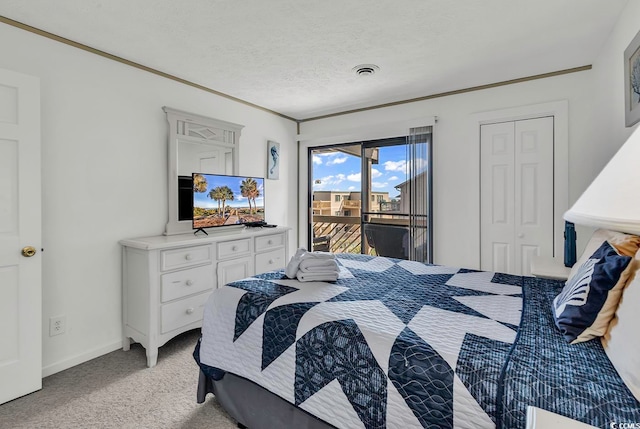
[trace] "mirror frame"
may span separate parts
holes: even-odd
[[[216,147],[231,147],[233,156],[233,174],[238,174],[239,158],[239,139],[244,126],[179,110],[165,106],[163,107],[168,123],[168,205],[168,221],[165,228],[165,235],[183,234],[192,232],[192,221],[180,221],[178,217],[178,169],[180,141],[196,141]]]

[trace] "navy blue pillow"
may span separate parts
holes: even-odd
[[[562,291],[553,301],[553,313],[556,325],[560,330],[566,340],[570,343],[584,341],[595,337],[586,335],[579,339],[581,334],[594,325],[609,296],[610,292],[618,283],[623,272],[629,264],[632,258],[618,254],[606,240],[580,267],[574,276],[567,281]],[[608,305],[607,312],[611,318],[615,309]],[[598,320],[598,325],[602,325],[603,320]],[[610,319],[603,322],[608,325]],[[623,285],[616,289],[621,290]]]

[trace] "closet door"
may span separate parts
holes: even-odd
[[[514,274],[530,275],[530,260],[535,255],[553,256],[553,116],[534,119],[483,125],[481,130],[481,269]]]
[[[515,271],[515,242],[514,238],[515,224],[515,193],[514,189],[515,163],[514,147],[515,129],[515,122],[481,125],[481,270],[511,273]]]
[[[554,197],[553,164],[553,117],[547,117],[521,121],[515,123],[515,226],[515,262],[514,272],[518,274],[530,275],[531,260],[535,255],[553,256],[553,219]]]

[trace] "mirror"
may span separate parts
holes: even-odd
[[[191,213],[192,189],[191,174],[195,172],[203,173],[234,174],[238,173],[238,146],[240,134],[243,126],[174,109],[164,106],[164,110],[169,124],[168,131],[168,208],[169,218],[165,231],[165,235],[169,235],[187,233],[192,231]]]

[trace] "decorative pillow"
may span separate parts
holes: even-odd
[[[616,313],[609,326],[608,330],[602,340],[602,344],[607,355],[621,377],[636,399],[640,402],[640,336],[638,332],[640,325],[640,312],[638,308],[640,304],[640,274],[637,270],[640,265],[640,249],[635,256],[635,277],[629,280],[624,290]]]
[[[572,278],[576,273],[578,269],[601,245],[603,241],[607,241],[622,255],[633,257],[640,248],[640,238],[639,236],[603,229],[598,229],[593,234],[586,246],[582,254],[572,268],[568,278]]]
[[[606,241],[578,268],[575,275],[568,279],[562,291],[553,301],[553,307],[555,323],[567,341],[573,344],[589,340],[596,337],[604,335],[619,303],[621,294],[631,271],[631,257],[618,254],[616,250]]]

